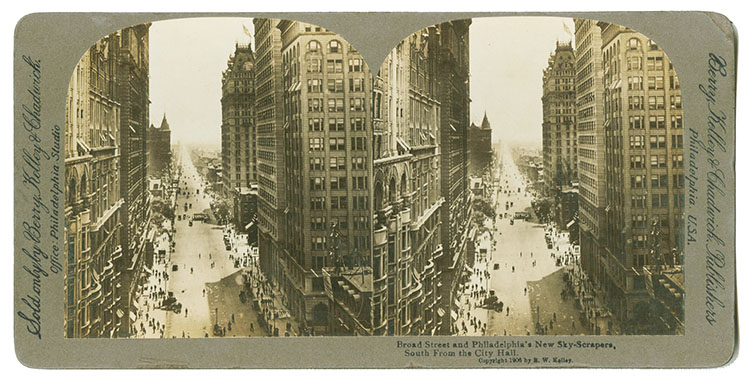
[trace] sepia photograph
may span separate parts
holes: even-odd
[[[373,87],[373,178],[374,182],[373,321],[385,330],[375,334],[408,335],[526,336],[531,335],[682,335],[684,331],[684,285],[682,263],[684,216],[683,124],[679,80],[666,54],[650,38],[626,27],[594,20],[534,17],[456,20],[424,29],[406,39],[392,51],[375,77]]]
[[[368,66],[359,51],[336,32],[314,24],[285,19],[205,17],[167,20],[131,26],[106,35],[83,53],[69,80],[64,128],[65,232],[64,336],[68,338],[187,338],[353,336],[685,335],[684,306],[685,191],[682,96],[675,68],[656,40],[625,26],[595,20],[554,17],[485,17],[448,21],[418,30],[396,45],[381,64]]]

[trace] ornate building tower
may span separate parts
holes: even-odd
[[[222,75],[222,96],[221,101],[222,111],[221,142],[223,181],[223,194],[228,197],[234,197],[245,191],[257,182],[256,173],[255,144],[256,137],[254,121],[255,115],[255,98],[254,94],[255,70],[254,56],[250,45],[236,44],[234,53],[230,57],[227,63],[227,68]]]
[[[545,194],[559,198],[564,186],[568,186],[578,178],[577,141],[575,118],[575,106],[576,102],[575,89],[575,54],[570,42],[557,42],[555,52],[549,58],[548,65],[543,74],[543,94],[542,98],[543,110],[543,147]]]

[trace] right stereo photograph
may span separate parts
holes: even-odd
[[[680,86],[675,69],[658,42],[628,27],[595,20],[548,17],[493,17],[449,21],[419,30],[398,44],[375,73],[372,86],[373,233],[372,254],[372,335],[455,335],[478,336],[572,335],[684,335],[684,185],[683,114]]]

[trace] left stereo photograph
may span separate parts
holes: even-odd
[[[96,42],[82,56],[70,78],[65,115],[65,238],[66,242],[64,332],[67,338],[159,338],[246,337],[361,334],[352,328],[370,329],[372,275],[370,265],[371,206],[368,185],[372,163],[367,144],[371,131],[368,113],[372,76],[357,50],[335,33],[316,25],[295,21],[261,18],[188,18],[136,25],[113,32]],[[350,320],[331,324],[332,313]]]

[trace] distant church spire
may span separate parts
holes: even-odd
[[[486,111],[485,111],[483,120],[481,124],[481,129],[490,129],[491,127],[487,117]]]
[[[170,130],[170,128],[166,118],[166,113],[164,113],[163,119],[160,126],[160,129],[164,131],[166,130]]]

